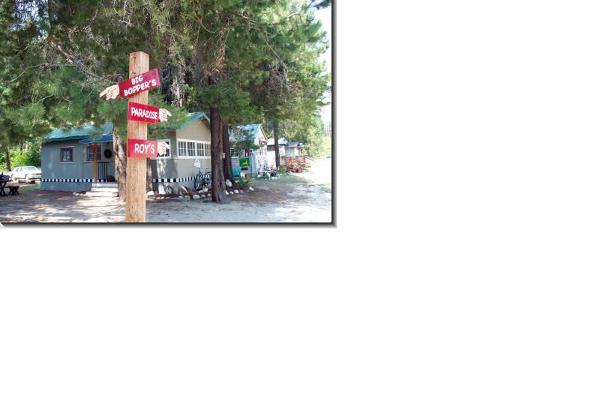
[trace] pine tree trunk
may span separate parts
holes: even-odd
[[[223,160],[224,171],[224,175],[225,179],[230,179],[228,180],[233,181],[232,167],[231,160],[231,153],[230,148],[229,133],[228,124],[222,121],[223,141],[223,150],[225,154],[225,158]]]
[[[278,144],[278,141],[279,137],[278,136],[279,123],[276,119],[274,122],[274,140],[275,160],[277,170],[279,169],[280,165],[279,142]]]
[[[126,195],[126,171],[127,159],[125,145],[123,139],[119,136],[116,130],[113,133],[113,150],[115,162],[115,176],[118,186],[118,195],[121,201],[125,201]]]
[[[6,143],[3,143],[3,148],[4,154],[5,164],[7,171],[7,172],[12,170],[12,168],[10,158],[10,153],[8,143],[4,142]]]
[[[184,92],[182,88],[182,84],[184,79],[183,74],[178,69],[174,78],[173,83],[170,88],[170,91],[173,98],[173,105],[179,107],[183,107],[184,101],[184,97],[183,99]]]
[[[211,159],[212,181],[212,198],[213,202],[221,203],[225,201],[225,184],[224,180],[222,156],[223,148],[223,136],[221,126],[221,121],[218,108],[214,107],[210,107],[211,148]]]

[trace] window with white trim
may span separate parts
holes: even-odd
[[[197,149],[197,153],[199,157],[210,157],[210,143],[204,142],[198,142],[196,143]]]
[[[170,147],[171,143],[170,139],[159,139],[156,141],[164,142],[168,144],[168,148],[166,149],[166,153],[161,156],[162,155],[158,155],[157,158],[160,159],[166,159],[171,158],[171,151]]]
[[[210,158],[210,153],[209,149],[210,147],[210,143],[201,141],[191,140],[187,140],[179,139],[177,142],[177,154],[178,158]]]
[[[189,141],[187,143],[187,152],[188,156],[193,157],[197,156],[195,142]]]
[[[187,157],[187,147],[186,142],[182,140],[178,140],[177,142],[178,146],[178,151],[177,153],[178,157]]]

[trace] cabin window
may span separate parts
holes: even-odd
[[[86,161],[89,162],[96,161],[100,161],[101,157],[101,150],[100,146],[97,146],[91,145],[86,147]]]
[[[182,140],[178,140],[177,142],[178,144],[178,154],[177,152],[178,157],[187,157],[187,151],[186,142]]]
[[[210,157],[210,144],[205,142],[198,142],[196,143],[198,151],[198,156],[201,157]]]
[[[166,153],[161,156],[162,155],[157,156],[158,159],[166,159],[171,157],[170,148],[170,143],[171,145],[170,139],[158,139],[159,142],[164,142],[168,144],[168,148],[166,149]]]
[[[187,143],[187,150],[188,156],[194,157],[197,156],[195,142],[189,141]]]
[[[73,148],[71,147],[67,148],[61,148],[60,151],[60,161],[63,162],[73,162]]]
[[[206,158],[210,157],[210,143],[206,142],[197,141],[191,140],[178,140],[177,153],[178,157],[183,158]]]

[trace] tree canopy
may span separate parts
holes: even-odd
[[[128,53],[145,50],[150,56],[150,68],[158,67],[161,72],[161,90],[151,94],[151,103],[170,110],[179,120],[189,111],[215,112],[222,126],[279,121],[285,126],[307,125],[317,115],[330,80],[319,57],[326,49],[325,33],[315,15],[316,9],[329,6],[330,1],[284,0],[258,1],[222,0],[3,0],[0,7],[0,120],[0,143],[13,144],[24,138],[35,138],[54,127],[79,125],[86,122],[113,122],[119,134],[124,134],[126,123],[125,100],[106,102],[97,97],[104,87],[126,78],[128,73]],[[160,123],[154,128],[160,132]]]

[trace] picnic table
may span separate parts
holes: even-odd
[[[10,196],[11,195],[15,195],[19,194],[18,192],[19,186],[17,185],[8,185],[9,181],[11,180],[5,175],[1,177],[0,178],[0,196],[6,196],[7,194],[5,190],[6,187],[8,186]]]

